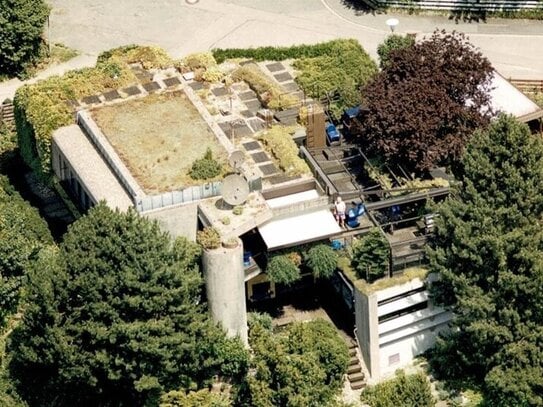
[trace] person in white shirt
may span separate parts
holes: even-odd
[[[341,227],[345,227],[346,208],[346,204],[342,200],[342,198],[338,196],[336,199],[335,204],[335,215],[336,219]]]

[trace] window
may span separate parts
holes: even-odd
[[[398,353],[391,355],[388,358],[388,365],[391,366],[392,366],[399,363],[400,361],[400,354]]]

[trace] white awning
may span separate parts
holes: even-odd
[[[269,221],[258,227],[260,233],[269,250],[282,248],[323,239],[337,234],[342,231],[330,210],[326,209],[322,209],[316,211],[298,214]]]

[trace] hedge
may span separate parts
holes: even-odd
[[[337,46],[346,42],[357,41],[346,39],[338,39],[330,41],[311,45],[304,44],[287,47],[273,47],[269,46],[253,48],[238,48],[214,49],[211,51],[217,63],[221,63],[228,59],[234,59],[243,58],[252,59],[256,61],[281,61],[287,59],[310,58],[322,56],[333,56],[337,51]]]
[[[21,155],[27,164],[40,175],[49,176],[51,172],[51,140],[53,132],[59,128],[73,123],[73,109],[68,105],[69,101],[91,95],[101,93],[107,90],[121,88],[137,82],[137,78],[130,69],[129,64],[134,63],[139,63],[148,68],[161,68],[172,62],[162,49],[154,47],[143,47],[130,46],[113,49],[100,54],[95,68],[86,68],[69,72],[61,77],[55,76],[31,85],[26,85],[18,89],[14,97],[15,118]]]
[[[267,130],[260,134],[261,139],[279,162],[279,165],[287,175],[292,176],[307,174],[310,174],[310,170],[306,162],[298,156],[298,148],[292,138],[288,128],[280,126],[273,126],[271,129]]]

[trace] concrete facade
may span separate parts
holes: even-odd
[[[209,308],[213,320],[221,323],[228,335],[232,337],[239,336],[244,344],[248,346],[248,336],[243,259],[243,246],[241,240],[237,239],[237,246],[233,248],[223,247],[212,250],[203,250],[202,262]]]
[[[356,334],[364,361],[369,372],[371,381],[376,382],[393,374],[398,369],[410,364],[413,359],[434,345],[438,333],[444,331],[452,317],[450,312],[438,307],[433,306],[429,298],[427,287],[432,278],[424,280],[416,278],[408,282],[370,293],[363,293],[358,288],[354,287]]]

